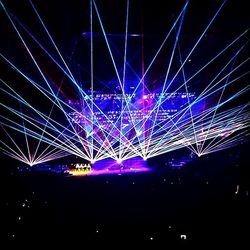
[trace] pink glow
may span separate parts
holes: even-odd
[[[90,176],[105,175],[114,175],[114,174],[118,175],[134,173],[148,172],[152,170],[147,166],[147,165],[145,161],[141,158],[134,158],[132,159],[124,160],[123,159],[122,164],[118,164],[115,160],[111,159],[107,159],[99,161],[97,161],[94,165],[93,163],[92,170],[89,172],[83,172],[82,175],[79,171],[76,175],[73,176],[86,176],[86,175]]]

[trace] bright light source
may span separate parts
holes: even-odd
[[[119,164],[121,164],[123,160],[121,159],[117,159],[116,163],[117,162]]]
[[[140,130],[137,131],[137,136],[138,136],[142,135],[142,131]]]
[[[180,235],[180,238],[184,240],[188,239],[187,238],[187,235],[183,234],[184,235]]]

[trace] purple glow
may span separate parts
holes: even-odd
[[[107,175],[118,175],[135,173],[150,172],[151,170],[143,159],[137,157],[132,159],[124,160],[123,159],[122,164],[118,164],[117,162],[112,159],[106,159],[98,161],[92,166],[92,171],[88,173],[77,176],[84,176],[89,175],[87,176]]]

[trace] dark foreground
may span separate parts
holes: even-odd
[[[136,243],[145,244],[153,249],[157,246],[166,249],[171,245],[186,247],[197,244],[201,249],[208,245],[215,247],[219,244],[234,244],[238,247],[249,245],[250,206],[249,202],[250,198],[249,175],[247,160],[247,147],[217,153],[211,156],[201,158],[180,169],[169,169],[146,173],[130,175],[71,177],[66,177],[54,174],[34,173],[19,174],[16,170],[15,164],[10,159],[2,159],[4,163],[1,182],[5,184],[0,188],[3,193],[1,200],[1,236],[8,246],[14,245],[23,246],[48,246],[54,243],[58,245],[68,244],[81,246],[82,249],[101,243],[103,247],[115,245],[118,249],[125,244],[132,246]],[[160,167],[162,158],[155,160]]]

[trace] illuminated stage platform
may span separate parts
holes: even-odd
[[[148,165],[147,162],[142,159],[139,157],[135,157],[124,161],[120,163],[118,163],[112,159],[107,159],[101,160],[93,164],[92,163],[91,169],[87,168],[87,164],[85,169],[79,170],[75,169],[71,169],[67,172],[72,176],[87,176],[108,175],[118,175],[140,173],[153,171],[152,170]]]

